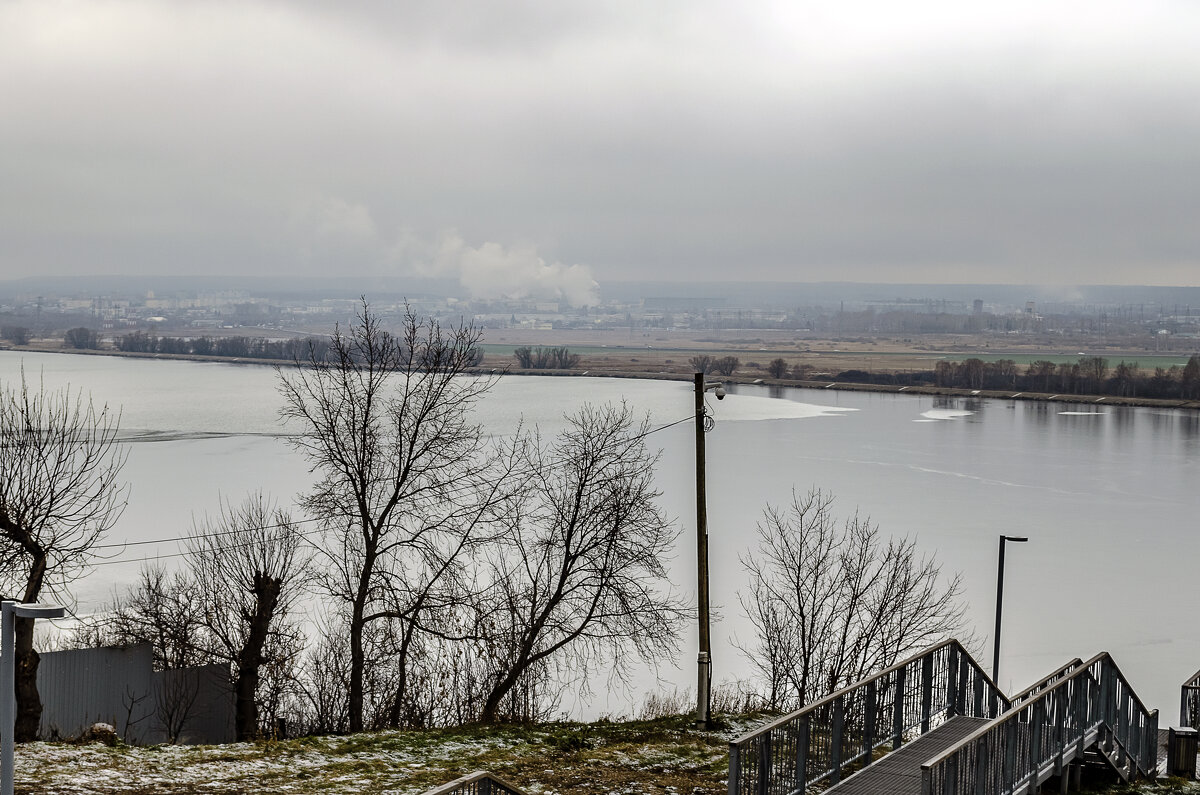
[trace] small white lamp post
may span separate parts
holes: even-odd
[[[57,618],[65,616],[65,610],[62,606],[30,604],[21,604],[7,600],[0,603],[0,795],[14,795],[14,755],[16,706],[15,689],[15,618]]]

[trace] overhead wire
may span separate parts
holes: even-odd
[[[129,547],[171,543],[185,543],[192,540],[201,540],[263,530],[279,529],[286,526],[286,523],[275,523],[259,526],[201,533],[195,533],[156,539],[96,545],[92,549],[124,549]],[[196,550],[189,549],[176,552],[138,558],[112,558],[91,563],[92,566],[99,566],[149,562],[165,559],[180,557],[196,554]],[[689,415],[675,421],[650,429],[630,438],[629,443],[634,443],[650,435],[692,420],[693,416]],[[475,485],[460,486],[437,494],[440,499],[451,498],[455,495],[475,490]],[[292,520],[293,525],[328,521],[318,516]],[[258,542],[248,542],[243,544],[235,544],[214,547],[216,549],[236,549],[251,545]],[[320,527],[313,530],[297,534],[305,538],[325,532],[325,527]]]

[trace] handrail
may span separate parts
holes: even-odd
[[[946,640],[884,670],[740,736],[730,743],[728,795],[786,795],[803,792],[808,786],[826,780],[833,785],[847,774],[872,763],[875,750],[889,742],[894,750],[909,739],[914,730],[922,734],[951,716],[994,717],[1010,706],[1010,702],[956,639]]]
[[[427,791],[422,795],[527,795],[523,791],[504,780],[487,771],[475,771],[452,781]]]
[[[1077,656],[1042,679],[1010,698],[1013,707],[1017,706],[1031,697],[1045,690],[1082,665],[1082,660]]]
[[[951,793],[1012,792],[1037,784],[1052,773],[1061,773],[1065,764],[1082,755],[1086,748],[1103,740],[1104,751],[1122,768],[1132,762],[1132,775],[1153,775],[1157,764],[1157,711],[1149,711],[1130,687],[1124,675],[1106,651],[1086,662],[1037,694],[921,765],[923,795],[947,795]]]
[[[1181,698],[1180,725],[1197,728],[1200,723],[1200,671],[1198,671],[1181,685]]]

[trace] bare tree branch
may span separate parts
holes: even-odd
[[[48,393],[40,383],[36,390],[31,389],[22,370],[20,385],[0,384],[0,591],[5,597],[32,603],[47,595],[70,603],[67,586],[84,573],[94,554],[94,547],[124,511],[127,490],[118,481],[126,457],[115,441],[120,417],[106,406],[97,409],[79,393],[72,395],[68,389]],[[33,648],[33,620],[16,618],[17,713],[15,737],[22,742],[35,739],[42,707],[36,686],[38,657]]]
[[[856,514],[839,526],[832,510],[833,496],[815,489],[804,495],[795,494],[787,512],[768,505],[757,528],[758,545],[740,560],[750,579],[749,590],[738,597],[755,631],[756,643],[742,649],[766,686],[768,700],[774,709],[790,708],[805,704],[891,665],[909,653],[960,631],[964,626],[960,578],[942,579],[940,567],[932,558],[920,557],[911,538],[883,540],[871,520]]]

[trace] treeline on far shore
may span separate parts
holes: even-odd
[[[121,352],[265,359],[292,360],[308,360],[313,353],[318,360],[323,360],[330,343],[328,338],[309,337],[278,340],[250,336],[192,337],[179,337],[157,336],[138,331],[115,337],[115,348]]]
[[[1047,360],[1034,361],[1022,370],[1016,362],[1005,359],[989,362],[976,358],[970,358],[957,362],[939,360],[934,370],[899,373],[848,370],[834,376],[837,381],[876,384],[922,385],[973,390],[1014,390],[1044,393],[1105,395],[1118,397],[1191,400],[1200,399],[1200,356],[1194,354],[1184,366],[1156,367],[1151,371],[1139,367],[1137,362],[1120,361],[1114,368],[1105,357],[1085,356],[1072,363],[1057,363]]]
[[[1023,368],[1011,359],[989,361],[969,357],[960,361],[939,360],[933,370],[895,372],[852,369],[834,374],[830,380],[847,383],[985,390],[1008,390],[1069,395],[1089,395],[1170,400],[1200,400],[1200,355],[1192,355],[1184,366],[1141,368],[1137,361],[1120,360],[1114,367],[1105,356],[1082,356],[1075,362],[1034,361]],[[114,349],[126,353],[300,361],[325,359],[330,346],[329,337],[309,337],[278,340],[246,336],[190,337],[158,336],[138,331],[114,337]],[[581,357],[564,347],[524,347],[513,352],[519,368],[572,370],[580,365]],[[759,370],[776,379],[813,380],[816,368],[808,363],[790,363],[778,357]],[[744,368],[739,358],[695,355],[687,363],[693,370],[730,376]],[[79,326],[64,333],[65,347],[80,350],[101,348],[98,332]],[[6,327],[0,330],[0,338],[17,345],[29,344],[27,329]],[[476,350],[474,365],[482,363],[482,350]],[[745,367],[760,369],[753,362]]]

